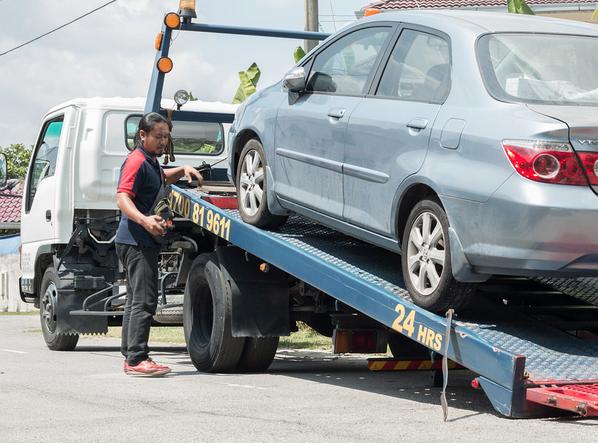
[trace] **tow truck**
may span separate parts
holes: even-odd
[[[394,361],[371,360],[372,370],[394,367],[442,368],[445,389],[450,367],[464,367],[476,374],[471,387],[483,390],[498,413],[515,418],[576,414],[585,417],[598,416],[598,375],[597,308],[567,295],[554,282],[505,277],[495,278],[479,286],[476,305],[467,311],[437,315],[412,303],[394,254],[354,239],[298,216],[291,216],[287,224],[275,231],[262,230],[244,223],[237,212],[234,187],[209,182],[200,190],[180,183],[172,188],[169,205],[176,214],[174,232],[184,232],[186,241],[172,244],[170,250],[176,252],[176,261],[170,271],[161,274],[162,295],[178,290],[183,292],[182,320],[188,352],[198,371],[219,372],[249,372],[266,370],[274,358],[280,336],[289,335],[301,320],[320,333],[332,338],[335,353],[376,353],[391,349]],[[144,112],[157,111],[179,122],[232,121],[232,116],[181,109],[173,111],[161,107],[164,79],[175,63],[169,56],[173,31],[279,38],[324,40],[328,35],[321,33],[214,25],[195,22],[195,1],[181,1],[179,12],[167,13],[156,41],[156,56]],[[115,302],[124,295],[114,289],[123,282],[116,278],[86,297],[82,307],[68,311],[58,310],[65,318],[94,319],[102,317],[117,318],[123,306]],[[65,321],[72,330],[84,323],[89,332],[90,323]],[[58,289],[58,300],[73,293]],[[24,298],[35,299],[36,294],[29,292]]]

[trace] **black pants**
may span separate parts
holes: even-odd
[[[148,340],[152,318],[156,311],[158,296],[158,264],[159,248],[146,248],[116,243],[116,252],[125,269],[127,280],[127,294],[122,326],[121,352],[126,359],[129,365],[135,365],[147,359],[149,354]]]

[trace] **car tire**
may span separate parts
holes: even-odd
[[[238,206],[241,217],[246,223],[262,228],[275,228],[284,224],[288,217],[284,216],[274,215],[269,211],[267,198],[268,192],[268,187],[266,169],[266,159],[262,145],[257,139],[251,139],[245,145],[241,153],[239,162],[237,166],[236,181]]]
[[[67,333],[58,333],[57,328],[58,320],[56,310],[58,299],[58,290],[61,286],[61,282],[59,277],[53,267],[48,267],[43,276],[40,289],[40,319],[42,334],[48,348],[54,351],[71,351],[75,349],[79,339],[79,335],[75,332]]]
[[[203,372],[234,372],[241,357],[245,343],[245,338],[237,338],[232,336],[231,324],[232,318],[232,295],[230,287],[223,277],[216,254],[211,253],[198,256],[194,261],[189,271],[185,291],[183,307],[183,322],[185,338],[189,355],[196,369]]]
[[[415,304],[433,312],[444,314],[448,309],[452,308],[458,311],[465,308],[475,290],[476,285],[457,282],[454,278],[452,273],[449,236],[448,230],[449,226],[448,219],[445,212],[437,200],[427,199],[421,201],[416,204],[409,215],[403,235],[401,261],[404,280],[407,288]]]
[[[250,337],[245,339],[245,346],[237,367],[238,372],[261,372],[266,371],[271,364],[275,356],[279,342],[279,337]]]

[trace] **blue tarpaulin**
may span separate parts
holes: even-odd
[[[18,253],[18,249],[20,244],[21,238],[20,240],[20,235],[13,235],[9,236],[0,236],[0,256],[4,255],[8,255]]]

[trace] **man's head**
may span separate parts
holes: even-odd
[[[162,115],[152,112],[143,116],[139,123],[138,130],[135,139],[137,143],[140,143],[149,154],[158,157],[164,154],[165,149],[169,145],[171,125]]]

